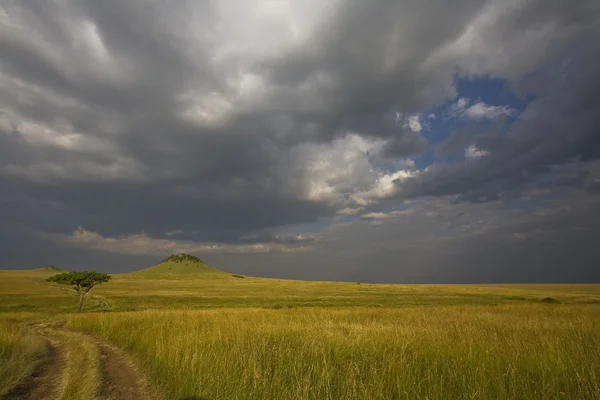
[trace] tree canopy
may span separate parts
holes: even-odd
[[[183,253],[180,255],[172,255],[169,257],[163,260],[162,262],[168,262],[181,263],[186,261],[189,262],[202,263],[202,260],[197,257],[190,254]]]
[[[46,280],[50,282],[67,285],[73,285],[74,290],[78,292],[79,296],[79,310],[82,310],[84,296],[97,284],[108,282],[111,278],[111,276],[107,274],[90,271],[86,271],[82,272],[67,272],[54,275]]]

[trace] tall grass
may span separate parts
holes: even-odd
[[[42,369],[57,368],[52,373],[56,375],[57,387],[53,389],[53,398],[64,400],[86,399],[91,400],[97,398],[101,386],[100,357],[98,349],[89,336],[78,333],[55,328],[56,321],[42,314],[26,313],[0,314],[0,399],[17,386],[24,383],[30,383],[31,376],[44,362],[52,363]],[[61,362],[51,359],[48,353],[47,341],[57,348],[54,357],[58,357]]]
[[[600,399],[600,306],[531,305],[409,307],[401,309],[381,309],[365,308],[272,310],[252,309],[190,311],[147,311],[131,313],[68,315],[70,327],[99,335],[131,350],[154,379],[171,398],[193,395],[216,399],[467,399],[513,398],[526,399],[555,398],[576,399]]]
[[[33,371],[46,352],[46,348],[44,342],[30,331],[13,318],[0,318],[0,399],[33,372]]]
[[[54,330],[50,335],[51,338],[59,343],[64,354],[65,361],[58,389],[57,398],[62,400],[81,399],[93,400],[98,398],[102,381],[100,370],[100,355],[97,347],[84,335],[73,332]]]

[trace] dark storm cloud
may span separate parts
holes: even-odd
[[[303,112],[299,117],[337,128],[325,130],[321,133],[327,137],[343,132],[342,128],[373,136],[388,137],[403,131],[381,117],[387,112],[396,109],[406,113],[414,113],[455,92],[452,86],[452,72],[440,70],[437,66],[430,69],[423,65],[436,49],[456,39],[462,32],[465,25],[482,6],[482,1],[462,1],[454,3],[453,7],[440,14],[438,5],[413,1],[401,2],[377,1],[368,2],[350,1],[343,3],[334,19],[326,22],[313,33],[312,39],[305,48],[295,49],[272,60],[266,61],[264,66],[275,88],[273,100],[284,113],[298,106],[297,101],[291,100],[296,93],[287,89],[306,86],[314,89],[309,95],[311,102],[301,103]],[[437,29],[429,29],[434,24]]]
[[[196,65],[186,58],[181,38],[173,34],[178,31],[169,25],[184,17],[185,9],[178,13],[170,12],[171,8],[159,7],[154,4],[144,5],[138,2],[92,1],[61,3],[53,1],[34,1],[9,4],[10,10],[23,17],[31,29],[44,36],[46,47],[34,39],[33,35],[13,29],[5,29],[0,45],[0,51],[3,55],[3,70],[12,75],[76,98],[86,104],[114,110],[123,113],[156,111],[170,106],[174,92],[185,85],[192,76],[197,77],[207,88],[217,84],[216,80],[205,65]],[[87,20],[92,22],[102,40],[105,51],[118,61],[109,68],[115,68],[115,73],[130,74],[126,79],[116,82],[110,78],[110,72],[93,66],[94,61],[72,43],[80,35],[84,35],[82,23]]]
[[[414,132],[407,132],[394,138],[389,141],[384,148],[384,155],[391,157],[411,157],[420,155],[425,152],[428,146],[427,140],[419,134]]]
[[[28,234],[41,233],[30,241],[42,253],[51,251],[42,234],[71,234],[78,226],[108,239],[143,233],[154,238],[248,245],[255,244],[318,245],[321,237],[277,235],[278,227],[321,222],[323,217],[333,217],[359,194],[375,192],[384,198],[383,172],[370,167],[389,161],[388,165],[411,165],[402,159],[423,154],[429,146],[428,137],[412,130],[408,120],[456,96],[455,75],[491,75],[536,97],[506,135],[499,129],[464,128],[436,147],[440,156],[473,145],[490,155],[461,164],[433,166],[397,184],[402,197],[454,195],[459,201],[490,202],[535,182],[538,188],[585,185],[592,194],[597,186],[580,165],[572,172],[556,172],[551,166],[570,160],[593,160],[600,156],[598,138],[600,81],[594,72],[600,60],[592,39],[598,36],[598,6],[591,0],[567,5],[563,2],[534,0],[521,3],[463,0],[448,4],[434,1],[344,1],[305,15],[316,23],[288,41],[268,23],[256,22],[260,29],[246,29],[270,4],[201,1],[172,4],[130,1],[0,1],[0,216],[6,226],[24,229],[13,236],[5,229],[1,248],[25,242]],[[282,26],[302,26],[294,8]],[[335,141],[349,132],[374,141]],[[362,245],[367,252],[376,248],[366,237]],[[317,9],[323,3],[307,1],[304,7]],[[312,154],[328,145],[319,159]],[[543,183],[544,176],[552,176],[551,183]],[[89,256],[100,258],[98,248]]]
[[[235,193],[220,193],[220,189],[207,186],[203,189],[193,188],[193,192],[177,191],[177,187],[129,183],[97,183],[77,182],[62,186],[40,185],[22,188],[20,182],[4,182],[13,199],[28,196],[33,199],[48,199],[36,202],[34,215],[25,201],[13,202],[7,212],[7,220],[40,227],[49,232],[69,233],[79,225],[95,232],[110,236],[143,232],[156,237],[162,237],[167,232],[176,230],[197,231],[192,239],[231,242],[253,231],[279,225],[281,220],[294,221],[310,221],[321,215],[327,215],[332,212],[326,205],[256,192],[242,197]]]
[[[91,250],[87,248],[78,248],[54,243],[29,231],[10,224],[3,224],[0,228],[0,243],[2,243],[2,253],[3,257],[2,268],[7,269],[39,268],[49,265],[55,265],[68,270],[87,270],[92,269],[105,272],[128,271],[155,264],[161,259],[155,255],[139,255],[119,254],[108,252]]]
[[[542,68],[540,73],[518,78],[519,84],[537,98],[526,107],[519,120],[511,126],[508,134],[501,133],[500,124],[487,132],[475,124],[455,132],[437,146],[436,152],[440,156],[472,144],[478,149],[486,151],[490,154],[466,164],[433,165],[423,174],[400,183],[401,196],[416,197],[427,195],[460,195],[465,199],[476,197],[484,191],[492,201],[503,191],[514,189],[548,171],[551,166],[569,161],[595,159],[600,156],[600,98],[599,94],[600,76],[596,71],[600,61],[600,53],[592,38],[600,38],[600,23],[590,18],[590,13],[597,15],[600,7],[584,2],[578,2],[573,9],[569,8],[564,16],[558,19],[570,33],[574,32],[572,47],[558,53]],[[562,8],[553,2],[548,10],[526,7],[515,24],[521,27],[530,16],[532,25],[556,16],[549,11]],[[533,8],[540,13],[533,13]],[[591,40],[581,40],[586,37]]]
[[[552,166],[577,159],[582,161],[599,158],[600,154],[600,96],[600,78],[594,66],[600,65],[600,51],[590,48],[572,52],[568,64],[561,68],[539,99],[535,100],[524,110],[521,120],[513,124],[508,134],[495,133],[474,135],[472,129],[455,133],[437,148],[443,153],[458,144],[463,145],[471,142],[477,149],[488,151],[488,155],[464,164],[435,165],[419,176],[400,183],[401,196],[412,197],[427,195],[467,195],[471,192],[485,191],[499,193],[536,178],[539,174],[547,173]]]
[[[172,229],[204,230],[199,239],[232,240],[248,231],[285,223],[310,221],[321,215],[331,213],[327,205],[302,200],[281,191],[281,178],[271,171],[281,156],[265,136],[264,125],[234,124],[205,127],[189,124],[174,115],[184,106],[175,94],[193,81],[195,90],[208,91],[219,89],[221,82],[211,71],[208,59],[209,44],[200,48],[200,63],[193,62],[187,57],[185,40],[174,34],[173,24],[185,16],[185,8],[177,13],[169,9],[132,3],[91,1],[77,3],[67,7],[50,2],[11,5],[24,15],[27,22],[44,34],[49,42],[72,58],[65,59],[61,68],[45,48],[30,42],[26,34],[8,29],[0,42],[0,51],[3,55],[2,71],[9,76],[44,88],[47,95],[22,102],[17,91],[9,93],[5,106],[40,123],[52,126],[59,117],[65,118],[87,136],[110,142],[109,155],[39,145],[27,141],[17,127],[2,136],[2,165],[26,167],[41,160],[64,166],[46,183],[48,170],[32,171],[42,176],[34,182],[3,176],[3,186],[18,196],[47,199],[60,203],[72,211],[65,221],[54,226],[42,225],[45,230],[54,231],[60,226],[80,224],[110,235],[144,231],[159,236]],[[69,50],[69,18],[85,18],[93,21],[107,51],[117,61],[116,74],[122,68],[132,75],[115,83],[100,70],[94,70]],[[142,181],[122,182],[81,175],[80,163],[94,163],[93,167],[111,167],[114,155],[131,158],[146,175]],[[70,105],[60,107],[53,103],[53,96],[65,96],[83,105],[77,114]],[[117,132],[112,137],[101,129],[102,120],[115,120]],[[210,18],[210,8],[208,2],[195,11],[204,18]]]
[[[580,190],[569,189],[564,193],[557,193],[557,198],[543,205],[537,200],[538,205],[532,211],[507,207],[496,201],[477,204],[455,204],[438,200],[421,203],[413,213],[401,213],[389,219],[361,222],[333,228],[332,237],[336,238],[320,245],[311,253],[298,257],[287,255],[271,255],[268,259],[279,268],[270,268],[264,265],[264,258],[221,255],[214,258],[235,272],[254,270],[270,276],[306,279],[350,280],[364,282],[431,283],[572,282],[600,282],[600,270],[596,267],[600,257],[594,234],[600,229],[600,198],[583,196]],[[435,212],[447,212],[460,210],[458,215],[449,215],[445,218],[436,218]],[[365,241],[373,244],[366,248]]]
[[[497,129],[503,127],[505,123],[499,122],[494,122],[491,128],[485,123],[472,122],[453,131],[446,138],[436,145],[436,155],[440,157],[458,153],[464,153],[465,149],[479,140],[484,136],[494,137],[498,137]]]

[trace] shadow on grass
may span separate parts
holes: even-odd
[[[560,301],[554,298],[550,297],[547,297],[541,300],[542,303],[553,304],[559,304],[560,302]]]

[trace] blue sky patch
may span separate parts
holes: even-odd
[[[515,111],[511,114],[502,116],[506,124],[506,129],[517,120],[531,99],[524,99],[511,92],[504,80],[485,76],[476,77],[457,77],[455,83],[458,93],[456,97],[441,104],[437,107],[422,113],[423,128],[422,135],[429,141],[430,145],[426,153],[415,159],[416,168],[422,169],[435,162],[445,162],[452,163],[464,160],[464,154],[445,155],[441,157],[435,154],[437,145],[449,137],[455,130],[469,126],[476,127],[483,132],[500,118],[475,118],[464,111],[480,102],[489,107],[503,107]],[[468,100],[462,111],[452,115],[452,107],[457,104],[459,98]],[[470,111],[478,111],[474,109]]]

